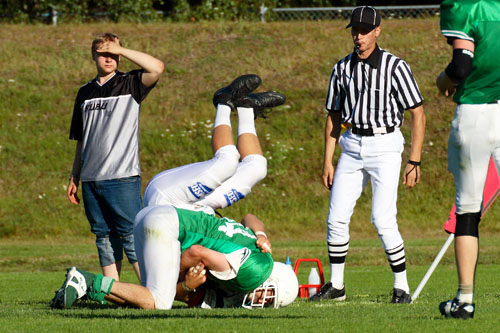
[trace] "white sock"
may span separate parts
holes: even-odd
[[[342,289],[344,286],[344,273],[345,263],[341,263],[343,264],[330,264],[331,276],[330,281],[332,284],[333,288],[338,289]]]
[[[231,128],[231,123],[230,118],[231,108],[227,105],[222,104],[218,104],[215,118],[214,123],[214,128],[220,125],[227,125]]]
[[[237,107],[238,117],[238,137],[242,134],[248,133],[256,135],[254,116],[253,108],[251,108]]]
[[[472,304],[473,302],[473,285],[459,285],[459,289],[458,289],[456,297],[459,301],[459,303],[468,303]]]
[[[393,273],[394,275],[394,288],[397,288],[403,290],[407,293],[409,294],[410,293],[410,289],[407,280],[407,274],[405,269],[404,271],[395,273]]]

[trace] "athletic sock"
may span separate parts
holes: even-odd
[[[458,289],[456,297],[459,301],[459,303],[467,303],[472,304],[473,302],[473,291],[474,287],[473,285],[469,285],[459,284],[459,289]]]
[[[343,288],[344,286],[344,275],[345,263],[340,263],[342,264],[330,264],[331,275],[330,282],[332,283],[332,287],[339,290]]]
[[[100,291],[106,293],[104,294],[109,295],[113,284],[115,280],[114,279],[109,277],[103,276],[103,278],[101,284]]]
[[[327,242],[329,258],[331,274],[330,281],[335,289],[342,289],[344,286],[344,274],[345,262],[349,247],[349,242],[347,242],[342,244],[338,244]]]
[[[409,294],[410,293],[410,289],[407,280],[407,274],[405,269],[404,271],[400,272],[394,272],[394,288],[400,289],[405,291],[405,292]]]
[[[404,243],[401,244],[391,249],[387,249],[385,250],[388,261],[394,276],[394,288],[403,290],[407,293],[409,293],[409,286],[407,280],[405,257]]]
[[[246,133],[257,135],[256,132],[255,125],[253,108],[251,108],[237,107],[238,117],[238,136],[239,136]]]
[[[214,123],[214,128],[215,128],[220,125],[227,125],[231,128],[231,124],[230,117],[231,109],[228,105],[222,104],[218,104],[215,118]]]
[[[112,286],[115,280],[112,278],[103,276],[102,274],[97,274],[94,279],[89,291],[88,292],[89,298],[95,301],[105,304],[105,295],[109,295]]]

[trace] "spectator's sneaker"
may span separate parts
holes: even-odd
[[[467,303],[459,303],[459,299],[455,298],[454,299],[440,303],[439,308],[441,314],[447,317],[466,319],[473,318],[475,310],[475,304]]]
[[[310,297],[309,297],[308,301],[320,301],[329,299],[337,301],[343,301],[346,299],[345,292],[345,286],[341,289],[337,289],[333,287],[331,282],[326,283],[328,284],[323,285],[318,293]]]
[[[51,308],[63,309],[71,307],[76,300],[81,298],[86,294],[89,287],[92,283],[93,278],[93,274],[83,271],[78,270],[76,267],[72,267],[67,270],[66,279],[61,288],[57,291],[55,296],[51,302]]]
[[[242,107],[253,108],[254,112],[254,118],[260,117],[265,118],[264,109],[275,107],[284,104],[286,100],[285,96],[279,93],[272,91],[267,92],[257,93],[251,93],[246,96],[242,97],[234,102],[236,107]]]
[[[407,304],[411,303],[412,300],[410,294],[406,293],[404,290],[396,288],[394,288],[393,291],[392,303],[401,304]]]
[[[213,98],[213,103],[216,108],[218,104],[224,104],[230,106],[231,108],[235,108],[234,101],[240,98],[245,96],[255,90],[259,86],[261,82],[261,78],[257,75],[253,74],[246,74],[248,75],[243,75],[235,79],[232,83],[227,86],[220,89],[215,92]]]

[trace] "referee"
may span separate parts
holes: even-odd
[[[422,105],[423,99],[408,64],[401,59],[378,47],[376,41],[381,32],[380,16],[374,7],[364,6],[353,9],[349,26],[355,51],[338,62],[332,70],[326,102],[328,114],[325,129],[325,140],[324,163],[322,175],[324,186],[331,190],[329,213],[327,220],[327,242],[331,273],[330,281],[321,288],[320,292],[310,297],[310,302],[328,299],[345,300],[344,273],[345,261],[349,246],[349,223],[355,204],[370,179],[373,193],[371,220],[381,240],[394,276],[394,285],[392,303],[410,303],[411,299],[406,274],[404,243],[398,229],[396,217],[396,204],[402,152],[404,148],[404,139],[400,131],[404,119],[403,114],[406,109],[412,113],[412,141],[410,157],[404,172],[403,181],[407,188],[413,188],[420,180],[420,161],[425,129],[425,117]],[[342,150],[335,172],[332,160],[337,141]],[[341,128],[348,128],[341,137]]]

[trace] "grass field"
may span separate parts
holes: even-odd
[[[485,250],[478,268],[476,292],[476,316],[474,320],[464,321],[452,320],[441,317],[437,308],[438,304],[454,295],[457,280],[451,250],[447,254],[414,304],[408,305],[390,305],[392,276],[376,240],[355,241],[351,246],[352,252],[348,258],[346,273],[346,302],[338,303],[330,301],[319,304],[311,304],[300,298],[289,307],[275,310],[220,309],[216,310],[186,309],[181,303],[175,303],[172,311],[153,311],[117,308],[113,305],[77,304],[69,310],[51,310],[48,303],[64,279],[64,268],[73,264],[95,270],[96,258],[93,244],[54,246],[11,243],[0,246],[0,262],[4,268],[0,274],[0,331],[5,332],[93,332],[97,331],[116,332],[128,331],[209,332],[302,332],[306,331],[331,332],[496,332],[500,323],[500,304],[498,288],[498,274],[500,267],[494,258],[500,249],[500,241],[496,239],[483,239],[482,244]],[[406,244],[409,265],[408,274],[410,286],[414,291],[428,267],[427,260],[435,255],[445,240],[441,239],[410,241]],[[275,244],[277,258],[282,261],[285,255],[295,249],[292,262],[299,256],[324,258],[323,243],[316,242],[298,243],[279,243]],[[306,284],[310,266],[300,266],[299,281]],[[135,283],[133,274],[127,267],[123,280]],[[325,265],[325,277],[329,278],[328,265]]]

